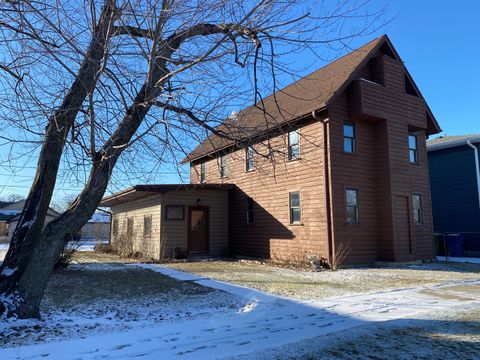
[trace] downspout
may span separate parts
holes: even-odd
[[[479,209],[480,207],[480,168],[478,152],[478,148],[471,143],[470,140],[466,140],[466,144],[474,150],[475,164],[476,172],[477,192],[478,199],[479,205]]]
[[[323,132],[324,144],[324,169],[325,187],[326,209],[327,236],[327,240],[329,251],[328,258],[329,256],[329,265],[333,264],[335,251],[333,239],[332,223],[331,206],[331,180],[329,165],[329,148],[328,144],[329,134],[329,118],[323,119],[318,117],[315,110],[312,113],[312,117],[317,121],[322,121],[324,133]]]

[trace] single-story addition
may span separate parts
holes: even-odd
[[[480,134],[444,136],[427,141],[427,146],[430,176],[434,232],[444,234],[459,234],[464,240],[464,256],[480,256],[480,164],[479,160],[480,142]]]
[[[100,206],[110,208],[112,213],[112,224],[111,245],[122,254],[154,259],[171,258],[180,256],[186,252],[190,254],[203,253],[208,253],[213,256],[227,255],[229,248],[229,234],[228,225],[229,221],[228,192],[232,186],[227,184],[164,184],[162,185],[137,185],[103,199]],[[181,253],[175,253],[176,247]]]

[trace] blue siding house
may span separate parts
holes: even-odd
[[[443,234],[458,233],[464,235],[464,256],[480,256],[480,172],[479,167],[480,135],[465,135],[461,136],[445,136],[430,140],[427,144],[433,216],[434,232]]]

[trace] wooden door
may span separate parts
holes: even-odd
[[[409,196],[396,196],[395,208],[396,226],[396,233],[397,251],[399,256],[404,259],[408,259],[412,256],[414,251],[413,246],[411,230],[411,220],[412,215],[410,209]]]
[[[189,206],[188,229],[188,251],[191,253],[195,253],[208,252],[208,208],[199,206]]]

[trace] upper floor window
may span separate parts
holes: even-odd
[[[345,193],[346,203],[346,224],[358,224],[359,222],[359,217],[358,194],[358,190],[356,189],[346,189],[346,195]]]
[[[254,169],[254,152],[253,147],[249,146],[246,150],[246,171],[249,171]]]
[[[203,161],[200,166],[200,182],[203,183],[206,181],[206,165],[205,161]]]
[[[290,224],[300,224],[301,222],[301,215],[300,196],[300,192],[292,192],[290,193],[289,194],[289,198]]]
[[[344,121],[343,130],[343,151],[346,153],[355,153],[355,146],[356,148],[355,139],[355,127],[353,123],[345,122]]]
[[[299,159],[300,151],[299,140],[299,136],[298,131],[295,130],[288,133],[288,159],[290,160],[294,160]]]
[[[149,237],[151,236],[152,226],[152,216],[150,215],[145,215],[144,218],[143,237]]]
[[[423,222],[422,200],[420,194],[415,194],[413,195],[412,196],[412,201],[413,217],[416,224],[422,224]]]
[[[254,224],[254,202],[252,198],[248,197],[245,201],[246,213],[246,223],[249,224]]]
[[[417,140],[417,136],[412,134],[410,134],[408,135],[409,155],[409,159],[410,163],[415,164],[419,163],[418,162],[418,157]]]
[[[224,155],[220,157],[220,177],[222,178],[227,177],[228,173],[227,164],[227,155]]]

